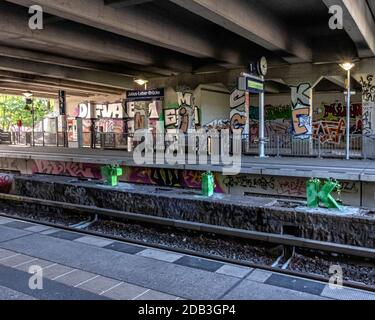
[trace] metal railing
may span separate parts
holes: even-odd
[[[265,147],[265,154],[268,156],[283,157],[305,157],[328,158],[345,158],[346,154],[346,137],[333,135],[331,136],[325,135],[311,136],[306,139],[298,139],[288,134],[283,135],[277,135],[266,138]],[[83,133],[82,138],[82,147],[91,148],[121,150],[132,152],[136,146],[133,134],[113,133],[97,133]],[[35,132],[34,135],[30,132],[13,132],[9,134],[11,138],[11,143],[30,146],[52,146],[63,147],[67,137],[64,133]],[[375,136],[355,134],[350,136],[350,157],[362,159],[375,159]],[[259,142],[257,136],[246,135],[242,135],[242,153],[245,155],[259,155]],[[189,145],[189,140],[186,135],[185,140],[187,152],[199,152],[199,143]],[[208,153],[210,154],[214,142],[218,142],[221,147],[221,142],[220,137],[215,141],[216,138],[209,137],[207,143]],[[226,149],[232,152],[233,140],[232,137],[228,142]],[[68,144],[75,143],[77,146],[77,140],[70,139]],[[171,142],[166,142],[164,146],[165,150]],[[154,151],[159,147],[155,142]],[[156,137],[154,134],[154,139],[156,142]]]
[[[64,147],[65,135],[63,132],[54,133],[48,132],[34,132],[34,134],[31,132],[11,132],[10,135],[10,139],[9,144],[19,145],[32,146],[36,146],[59,147]]]
[[[280,157],[284,156],[330,158],[344,158],[346,155],[346,139],[343,135],[338,137],[334,135],[331,136],[323,135],[311,136],[305,139],[297,139],[290,135],[278,135],[266,138],[265,150],[266,156],[275,156]],[[353,158],[370,158],[375,156],[375,136],[351,135],[350,140],[350,156]],[[254,155],[258,154],[259,143],[256,138],[248,137],[249,145],[244,149],[244,153],[250,155]],[[370,145],[371,149],[367,150]]]

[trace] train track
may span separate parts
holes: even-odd
[[[179,221],[171,219],[88,206],[20,196],[16,195],[0,194],[0,204],[6,204],[16,208],[32,206],[42,208],[40,212],[51,210],[63,210],[64,214],[70,214],[83,217],[81,221],[66,225],[41,220],[37,218],[28,218],[22,217],[22,213],[18,214],[13,212],[11,214],[0,211],[0,216],[32,222],[56,228],[119,241],[146,246],[154,248],[232,264],[271,271],[293,276],[324,282],[329,282],[329,277],[313,274],[288,270],[289,265],[293,259],[297,249],[310,250],[328,253],[340,254],[350,257],[375,260],[375,250],[370,248],[364,248],[300,238],[294,236],[274,234],[243,230],[186,221]],[[244,241],[252,241],[282,248],[282,254],[269,265],[250,262],[187,249],[173,247],[161,244],[156,241],[151,243],[134,239],[91,230],[89,228],[93,223],[99,224],[108,219],[113,219],[128,224],[144,224],[151,225],[157,228],[166,228],[180,232],[195,233],[202,235],[211,235]],[[375,287],[356,282],[343,280],[344,286],[367,291],[375,292]]]

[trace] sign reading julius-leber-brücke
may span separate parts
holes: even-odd
[[[154,89],[150,90],[137,90],[127,91],[126,94],[127,99],[132,100],[142,100],[159,99],[164,97],[164,89]]]

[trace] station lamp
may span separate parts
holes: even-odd
[[[346,119],[347,125],[346,140],[346,159],[350,161],[350,119],[351,99],[351,71],[355,66],[355,64],[351,62],[346,62],[342,64],[340,64],[340,66],[343,70],[347,71],[347,110]]]
[[[28,99],[32,97],[33,95],[33,93],[29,91],[25,92],[22,94]]]
[[[147,83],[150,81],[140,78],[139,79],[135,79],[134,82],[140,86],[145,86],[145,89],[147,89]]]

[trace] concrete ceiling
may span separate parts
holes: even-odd
[[[187,78],[181,75],[198,75],[200,79],[209,78],[218,84],[228,71],[232,77],[237,70],[245,69],[248,63],[263,55],[269,59],[271,68],[284,68],[291,64],[300,63],[327,64],[354,58],[375,57],[375,0],[230,0],[38,0],[7,0],[0,3],[2,18],[0,22],[0,63],[0,71],[13,73],[13,83],[9,90],[16,90],[14,83],[18,76],[20,87],[32,76],[40,82],[45,78],[48,83],[56,83],[48,89],[54,94],[61,81],[70,81],[70,93],[90,94],[93,90],[102,93],[118,92],[133,87],[135,78],[159,79],[165,77]],[[328,26],[329,16],[328,7],[337,3],[344,8],[345,30],[331,30]],[[32,31],[28,27],[28,5],[40,5],[44,11],[44,29]],[[3,91],[7,82],[0,74],[0,81]],[[86,92],[78,91],[86,87]]]

